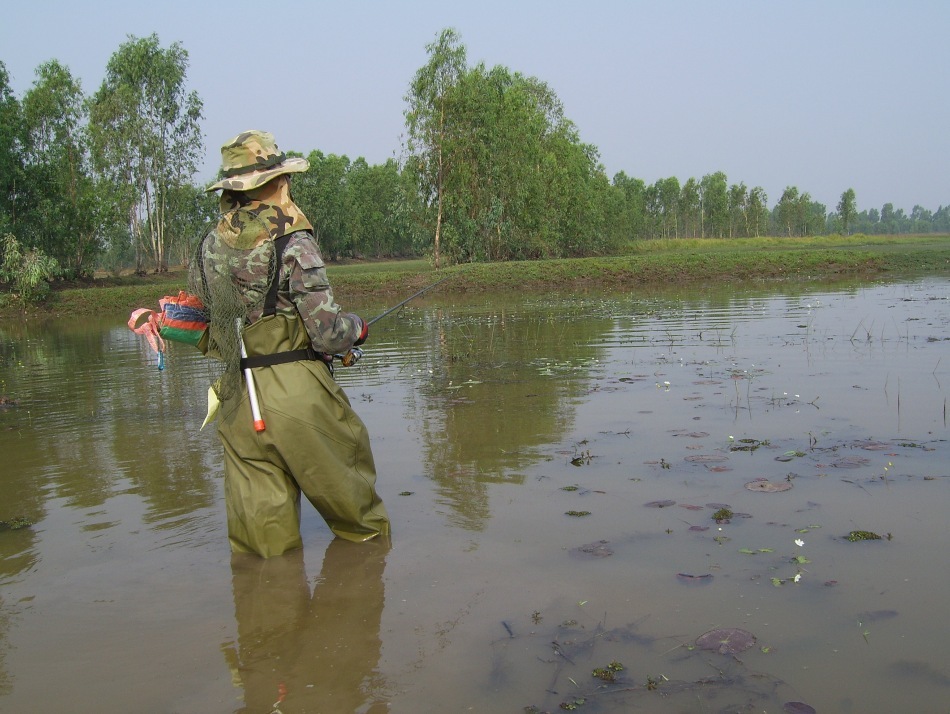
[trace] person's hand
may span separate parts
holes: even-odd
[[[367,322],[366,322],[360,318],[360,321],[362,325],[361,331],[358,339],[354,342],[354,346],[359,346],[365,343],[365,342],[368,337],[368,330],[369,326]]]

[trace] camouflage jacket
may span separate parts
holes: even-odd
[[[300,314],[315,351],[331,355],[347,351],[359,337],[364,323],[357,315],[345,312],[335,303],[323,260],[316,241],[309,231],[295,231],[290,237],[285,247],[280,271],[276,310],[290,314]],[[204,246],[202,255],[203,269],[207,279],[228,274],[233,284],[240,286],[241,297],[247,307],[247,325],[260,320],[263,310],[263,299],[270,285],[273,245],[265,245],[245,253],[244,258],[236,263],[232,251],[230,259],[220,253],[212,234]]]

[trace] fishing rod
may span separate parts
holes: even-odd
[[[411,301],[446,281],[451,276],[446,276],[440,280],[422,289],[368,321],[365,325],[369,326],[393,313]],[[349,367],[355,365],[363,355],[363,350],[358,347],[353,347],[344,355],[334,355],[344,366]]]

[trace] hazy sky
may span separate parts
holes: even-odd
[[[400,152],[406,91],[414,72],[427,61],[425,48],[445,27],[455,27],[467,49],[469,64],[499,65],[546,82],[561,99],[582,140],[597,147],[609,177],[622,170],[649,183],[675,175],[680,181],[722,170],[730,182],[764,187],[771,207],[790,184],[834,210],[843,190],[855,188],[859,209],[879,208],[887,201],[909,213],[916,203],[932,211],[950,203],[950,6],[946,0],[707,0],[700,2],[613,0],[328,1],[160,0],[143,4],[134,0],[10,0],[0,12],[0,53],[18,98],[33,84],[37,65],[54,58],[66,65],[90,95],[100,86],[108,59],[128,37],[157,34],[163,47],[179,41],[190,54],[189,84],[204,100],[207,161],[197,180],[210,179],[218,167],[220,144],[243,129],[258,128],[274,132],[281,147],[307,153],[314,149],[379,163]]]

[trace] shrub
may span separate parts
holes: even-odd
[[[24,252],[13,233],[7,233],[2,240],[2,262],[0,262],[0,280],[10,284],[13,298],[25,305],[39,302],[45,299],[49,292],[50,286],[49,281],[61,272],[57,261],[36,248]]]

